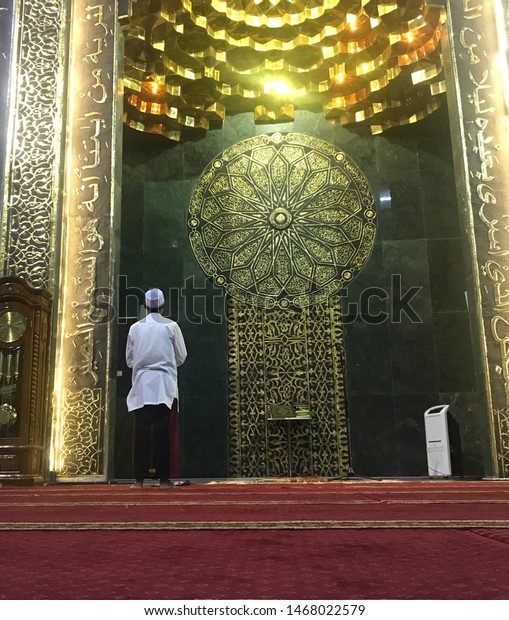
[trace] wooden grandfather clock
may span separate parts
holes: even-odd
[[[45,433],[47,422],[48,405],[46,401],[48,374],[48,360],[50,329],[51,295],[47,290],[33,288],[19,277],[2,277],[0,281],[0,483],[29,485],[42,483],[45,454]]]

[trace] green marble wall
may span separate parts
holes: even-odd
[[[121,275],[118,316],[132,316],[119,330],[119,377],[115,433],[115,478],[131,478],[131,419],[125,408],[125,398],[130,385],[130,374],[125,367],[124,350],[127,331],[137,312],[136,292],[154,285],[173,293],[171,316],[179,320],[190,354],[180,373],[182,472],[186,477],[228,477],[228,447],[226,337],[221,296],[208,284],[195,261],[186,237],[187,208],[193,186],[206,164],[228,146],[255,134],[297,130],[333,143],[351,156],[368,176],[378,204],[379,228],[375,251],[360,276],[349,286],[345,300],[345,338],[352,463],[357,476],[427,476],[423,413],[428,407],[442,403],[452,404],[455,474],[482,475],[481,419],[474,377],[469,319],[464,292],[469,274],[466,246],[460,231],[447,114],[444,109],[421,123],[373,137],[367,129],[345,129],[325,120],[321,114],[299,111],[293,124],[255,126],[251,113],[227,118],[222,129],[210,131],[203,140],[178,144],[126,130],[124,145]],[[394,276],[400,277],[402,293],[414,286],[420,288],[410,305],[422,321],[412,323],[393,300]],[[372,321],[378,313],[388,313],[386,320]],[[367,294],[379,295],[366,304]],[[196,301],[193,312],[190,307],[192,297]]]

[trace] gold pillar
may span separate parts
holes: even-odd
[[[120,50],[116,3],[73,0],[71,15],[71,42],[69,67],[67,137],[61,254],[61,280],[58,313],[56,377],[55,382],[52,449],[52,468],[60,481],[104,480],[107,475],[107,444],[113,322],[113,299],[118,211],[116,203],[121,191],[114,172],[119,171],[117,147],[121,133],[119,108],[120,92],[118,77]]]
[[[119,168],[116,164],[121,124],[118,67],[121,58],[115,3],[60,0],[31,1],[16,0],[10,74],[5,176],[3,199],[1,254],[3,275],[21,277],[34,287],[49,289],[55,300],[53,351],[56,369],[53,402],[51,469],[63,480],[105,479],[107,473],[107,443],[112,325],[115,237],[118,224],[115,206],[120,193]]]
[[[504,17],[500,0],[447,0],[448,24],[448,44],[445,48],[449,63],[448,88],[455,159],[458,194],[470,245],[473,269],[473,289],[475,298],[472,304],[472,312],[477,323],[480,342],[480,373],[486,396],[489,429],[485,433],[490,437],[486,473],[501,477],[509,477],[509,175],[509,146],[506,89],[508,80]]]
[[[5,181],[3,191],[2,238],[1,246],[2,274],[21,277],[35,288],[54,288],[55,241],[58,233],[56,224],[60,201],[62,177],[61,170],[63,124],[63,95],[65,79],[65,63],[67,2],[60,0],[33,1],[29,0],[16,0],[15,9],[9,89]]]
[[[59,275],[57,267],[63,180],[63,157],[65,145],[65,93],[67,64],[69,0],[48,0],[44,1],[14,0],[9,75],[1,87],[7,91],[7,116],[2,199],[1,274],[6,277],[18,277],[34,288],[49,290],[54,300],[58,297]],[[49,398],[39,403],[44,421],[44,427],[36,442],[44,453],[40,461],[48,463],[50,405]],[[53,363],[47,375],[53,377]],[[54,356],[54,337],[52,349]]]

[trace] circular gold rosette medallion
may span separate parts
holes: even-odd
[[[303,307],[324,301],[353,279],[365,264],[372,250],[376,234],[374,201],[367,179],[357,166],[345,153],[326,142],[306,135],[294,133],[276,134],[252,137],[227,149],[210,163],[200,177],[193,192],[189,209],[190,242],[197,260],[204,271],[232,297],[243,302],[268,308]]]

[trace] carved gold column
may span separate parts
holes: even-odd
[[[509,477],[509,175],[509,144],[507,122],[507,87],[508,83],[506,33],[502,4],[499,0],[448,0],[448,49],[450,70],[448,91],[450,98],[451,122],[455,146],[459,198],[469,239],[473,266],[474,310],[480,335],[482,374],[488,410],[491,461],[486,464],[493,474],[500,477]]]
[[[40,289],[37,293],[45,298],[58,297],[58,271],[55,267],[58,253],[63,177],[63,154],[65,142],[65,87],[67,67],[68,17],[69,0],[2,0],[0,7],[2,94],[0,98],[2,134],[0,141],[0,170],[2,215],[0,252],[2,276],[10,281],[19,280],[27,290]],[[47,359],[39,357],[43,341],[45,356],[51,339],[47,329],[42,330],[38,317],[29,327],[35,329],[33,350],[31,354],[32,372],[20,375],[20,383],[15,385],[18,395],[37,384],[45,387],[31,394],[31,402],[36,403],[41,416],[35,416],[33,406],[23,399],[16,404],[20,418],[24,421],[12,443],[25,455],[34,455],[33,459],[13,459],[12,466],[0,467],[9,479],[42,481],[49,448],[50,402],[45,396],[48,378],[53,376],[53,363],[46,374]],[[2,302],[6,308],[5,316],[15,304],[10,291],[4,289]],[[17,450],[4,441],[4,464]],[[0,425],[4,437],[12,434],[5,423]]]
[[[12,33],[12,58],[9,83],[2,84],[2,90],[9,89],[5,178],[3,192],[2,235],[1,250],[3,274],[21,277],[34,287],[53,289],[56,224],[61,192],[61,167],[63,112],[62,104],[65,74],[66,2],[59,0],[18,0],[11,6],[14,11],[14,27]]]
[[[115,178],[118,139],[120,135],[118,70],[119,52],[116,3],[73,0],[71,16],[71,44],[69,69],[68,130],[65,169],[65,185],[61,258],[61,293],[59,302],[58,349],[53,426],[52,467],[59,480],[101,480],[107,476],[107,443],[112,325],[112,309],[116,213],[116,202],[119,195],[119,183]]]

